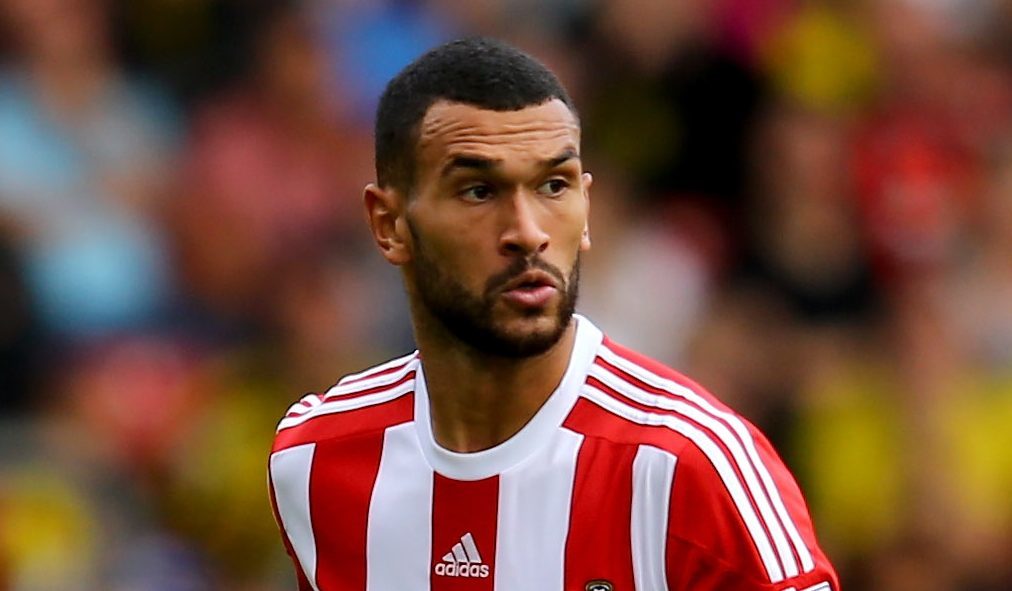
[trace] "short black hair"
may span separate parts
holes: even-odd
[[[406,67],[389,82],[379,102],[375,124],[375,161],[378,184],[383,187],[392,186],[409,192],[414,181],[416,148],[422,120],[432,104],[440,100],[462,103],[493,111],[513,111],[559,99],[576,115],[576,110],[569,96],[555,75],[537,59],[503,42],[489,38],[473,37],[450,42],[430,50]]]

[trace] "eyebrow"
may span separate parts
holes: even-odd
[[[572,159],[580,159],[580,156],[574,148],[566,148],[557,156],[546,161],[545,162],[545,168],[554,168]]]
[[[465,169],[483,171],[488,171],[498,166],[502,163],[502,159],[491,159],[473,155],[462,154],[453,157],[443,168],[440,176],[445,177],[458,169]],[[547,169],[554,168],[572,159],[579,159],[580,157],[575,148],[567,148],[558,155],[541,162],[542,166]]]

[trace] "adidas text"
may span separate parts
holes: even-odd
[[[485,578],[489,576],[489,569],[488,565],[450,562],[440,562],[435,567],[435,572],[437,575],[453,577],[462,577]]]

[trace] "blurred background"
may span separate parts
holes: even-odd
[[[592,227],[596,249],[586,258],[581,308],[612,336],[688,373],[767,431],[805,489],[820,538],[848,590],[1012,590],[1012,2],[1001,0],[323,0],[0,0],[0,590],[275,591],[295,589],[266,498],[266,458],[277,419],[304,392],[324,390],[343,373],[413,349],[398,273],[375,253],[366,233],[359,194],[372,175],[371,117],[381,88],[401,67],[435,43],[470,34],[498,35],[535,54],[559,73],[582,110],[585,166],[595,174]]]

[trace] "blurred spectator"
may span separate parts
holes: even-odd
[[[31,408],[31,395],[34,391],[34,375],[38,338],[34,306],[25,284],[23,264],[0,228],[0,416]]]
[[[685,231],[675,211],[657,211],[649,218],[643,213],[646,208],[633,197],[632,190],[616,171],[595,169],[591,221],[591,242],[604,245],[587,256],[581,275],[580,311],[592,318],[617,342],[631,343],[646,354],[669,364],[684,365],[685,350],[707,308],[717,264],[708,257],[703,244]]]
[[[588,60],[593,63],[596,88],[588,93],[589,103],[583,107],[586,141],[643,186],[647,199],[664,200],[687,194],[705,198],[729,228],[734,227],[735,212],[727,207],[739,204],[744,193],[747,138],[754,121],[761,86],[753,73],[721,51],[716,39],[716,8],[709,2],[695,0],[673,4],[660,0],[618,0],[601,4],[592,24]]]
[[[237,77],[247,73],[252,60],[252,32],[263,18],[277,11],[277,5],[292,4],[294,0],[132,0],[111,3],[116,32],[115,38],[126,65],[132,70],[143,71],[171,89],[183,105],[190,107],[209,95],[236,81]]]
[[[761,63],[769,69],[771,80],[781,94],[809,108],[838,113],[851,113],[866,105],[873,95],[879,74],[877,54],[873,39],[860,17],[861,3],[836,2],[823,0],[803,2],[761,48]]]
[[[363,1],[320,3],[313,15],[321,25],[318,30],[332,70],[328,79],[332,93],[347,100],[352,116],[371,125],[373,115],[381,93],[387,82],[403,67],[430,48],[452,37],[451,15],[478,14],[496,3],[485,1],[458,3],[452,9],[442,14],[428,6],[437,2],[393,0]]]
[[[365,239],[358,194],[371,176],[371,135],[367,123],[349,118],[346,95],[329,92],[328,59],[304,11],[284,7],[265,19],[257,41],[256,64],[248,80],[198,109],[184,168],[184,193],[173,208],[180,266],[190,299],[209,314],[208,319],[249,328],[271,313],[280,272],[298,261],[317,260],[325,253],[342,250],[356,251]]]
[[[876,295],[869,262],[869,252],[863,236],[853,195],[854,184],[847,170],[851,132],[846,121],[785,99],[771,105],[759,130],[751,159],[755,181],[750,201],[749,256],[743,261],[742,274],[771,288],[798,320],[814,326],[867,319],[873,308]]]
[[[968,7],[978,2],[940,3],[906,0],[874,3],[869,15],[882,55],[884,87],[878,101],[866,114],[855,145],[855,172],[865,229],[881,279],[896,288],[934,276],[962,249],[968,225],[976,211],[984,157],[1009,129],[1012,113],[1012,91],[1008,75],[988,52],[986,38],[964,36],[975,17],[954,6]]]
[[[0,9],[4,29],[15,41],[12,63],[0,73],[0,210],[26,263],[27,282],[45,329],[60,338],[87,338],[154,322],[171,294],[171,279],[157,217],[171,160],[172,134],[170,110],[155,92],[123,76],[110,59],[104,2],[97,0],[4,0]]]

